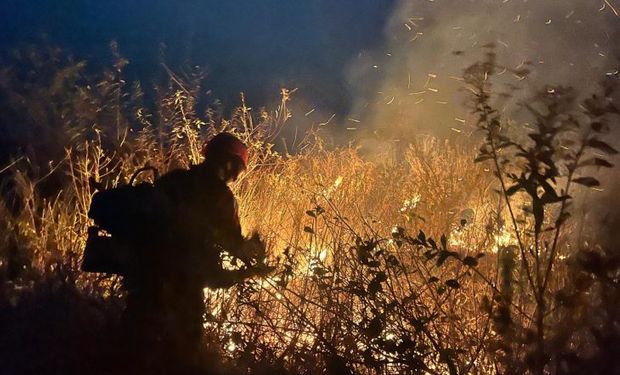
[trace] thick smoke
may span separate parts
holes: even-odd
[[[460,77],[467,66],[483,58],[491,43],[499,63],[514,69],[527,68],[532,72],[525,78],[507,70],[493,89],[496,93],[506,90],[509,84],[522,87],[501,104],[507,116],[518,119],[520,115],[518,103],[542,89],[559,85],[573,87],[583,96],[591,94],[606,77],[618,75],[619,45],[616,40],[620,30],[620,20],[613,0],[401,0],[385,30],[386,48],[363,52],[351,65],[348,71],[348,80],[356,101],[344,128],[349,128],[347,138],[357,139],[369,154],[393,143],[405,145],[407,140],[421,134],[443,137],[467,137],[474,133],[475,119],[464,105],[465,95]],[[588,222],[603,230],[598,233],[579,233],[578,237],[584,240],[596,237],[603,242],[610,239],[609,225],[620,222],[617,207],[608,201],[620,191],[620,178],[616,168],[611,171],[590,171],[601,179],[605,191],[580,190],[574,209],[579,222]],[[614,129],[607,140],[620,150],[619,129]],[[369,93],[368,87],[377,88]]]
[[[464,68],[484,57],[485,45],[494,44],[499,62],[511,68],[529,67],[533,72],[525,79],[507,72],[502,81],[522,86],[525,90],[520,95],[526,95],[548,84],[572,86],[583,92],[591,91],[607,74],[617,74],[617,54],[613,49],[620,19],[616,15],[611,1],[596,0],[402,0],[396,9],[385,31],[387,46],[385,50],[364,53],[351,65],[348,74],[352,89],[358,96],[346,126],[373,131],[387,138],[405,138],[411,134],[428,133],[442,136],[472,133],[473,124],[463,103],[464,97],[459,79]],[[361,90],[369,80],[381,76],[377,91],[370,93]],[[359,135],[368,135],[367,131],[360,131]]]

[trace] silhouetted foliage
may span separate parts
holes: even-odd
[[[617,86],[612,79],[603,84],[599,93],[586,96],[570,88],[548,87],[524,102],[520,121],[512,121],[497,109],[492,83],[501,67],[491,49],[486,58],[463,72],[483,142],[476,154],[456,143],[425,139],[411,143],[398,164],[361,158],[354,146],[328,148],[319,128],[302,139],[297,156],[274,152],[275,139],[290,116],[287,108],[290,92],[283,90],[280,106],[274,111],[248,108],[242,95],[240,106],[228,120],[216,106],[203,115],[197,109],[201,73],[179,76],[166,68],[169,82],[156,88],[159,96],[154,109],[141,105],[140,84],[127,84],[121,76],[126,62],[112,44],[116,64],[100,76],[84,73],[84,65],[56,51],[34,50],[16,58],[31,61],[33,74],[22,76],[8,68],[2,70],[2,108],[33,134],[13,138],[18,142],[50,133],[50,145],[14,152],[16,163],[3,171],[0,213],[0,360],[6,373],[134,373],[139,370],[123,359],[123,347],[116,334],[125,298],[117,276],[79,272],[89,221],[87,214],[94,192],[90,182],[94,178],[104,187],[123,186],[135,171],[148,165],[164,172],[201,162],[200,146],[212,135],[223,130],[234,132],[252,147],[249,172],[233,188],[240,202],[242,220],[265,235],[269,260],[278,266],[269,278],[246,280],[226,290],[205,290],[204,363],[199,373],[297,374],[398,373],[464,374],[503,373],[611,374],[618,369],[620,259],[616,242],[594,237],[585,243],[570,234],[578,219],[573,211],[582,189],[602,187],[597,170],[611,169],[616,150],[605,140],[618,112],[610,98]],[[235,258],[223,255],[222,262],[238,268]],[[604,233],[617,223],[611,221],[608,228],[592,228],[593,233]],[[523,77],[528,71],[512,69],[512,73]],[[136,182],[148,181],[148,174],[141,174]]]

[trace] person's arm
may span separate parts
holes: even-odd
[[[222,193],[222,196],[217,199],[217,205],[216,209],[219,214],[213,226],[214,232],[214,239],[223,249],[236,256],[237,253],[241,253],[246,241],[242,234],[236,201],[231,191],[227,190]]]
[[[264,266],[265,246],[257,233],[252,234],[249,238],[243,238],[238,212],[238,208],[232,192],[228,191],[225,198],[221,202],[222,222],[217,225],[221,230],[216,240],[221,247],[229,253],[243,261],[248,267],[253,266],[258,266],[255,268],[260,268]]]

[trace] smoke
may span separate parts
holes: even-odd
[[[512,68],[528,67],[532,71],[526,79],[506,72],[503,82],[523,86],[522,96],[547,85],[571,86],[582,92],[591,91],[608,74],[617,74],[618,60],[615,39],[620,19],[616,15],[611,1],[595,0],[401,0],[385,29],[386,45],[383,49],[362,52],[350,66],[347,73],[349,85],[356,99],[345,127],[357,127],[349,134],[359,134],[363,139],[371,131],[383,139],[406,138],[412,134],[427,133],[440,136],[471,134],[474,124],[464,105],[464,96],[459,79],[464,68],[484,57],[485,45],[494,44],[499,63]],[[513,110],[516,101],[512,100],[506,110]],[[368,93],[368,87],[377,89]]]
[[[495,93],[505,91],[510,84],[522,88],[501,104],[507,116],[520,119],[518,102],[549,86],[571,86],[584,96],[591,94],[606,76],[618,75],[619,45],[616,41],[620,27],[615,2],[609,0],[400,0],[384,31],[386,42],[385,47],[362,52],[348,67],[347,77],[354,101],[353,107],[343,128],[348,128],[346,138],[357,140],[366,152],[372,154],[397,141],[404,146],[413,137],[422,134],[444,137],[467,137],[474,133],[475,119],[464,105],[466,95],[460,78],[464,69],[477,61],[482,61],[490,43],[494,46],[498,63],[513,69],[526,68],[531,72],[524,78],[507,70],[493,88]],[[615,169],[611,171],[590,171],[601,178],[605,191],[584,191],[578,195],[576,210],[580,222],[588,222],[600,230],[581,237],[610,239],[609,225],[620,222],[619,210],[608,200],[620,190],[620,178]],[[619,129],[611,129],[616,132],[606,139],[620,150]]]

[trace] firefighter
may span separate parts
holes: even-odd
[[[149,241],[149,247],[138,251],[136,265],[124,278],[127,295],[127,305],[124,318],[124,330],[133,332],[134,338],[146,344],[154,361],[160,360],[158,352],[170,357],[170,361],[191,363],[199,350],[203,327],[204,303],[203,288],[227,288],[251,276],[267,274],[272,270],[263,263],[265,254],[264,246],[256,233],[248,239],[243,237],[239,220],[237,204],[228,183],[235,181],[248,165],[248,149],[238,138],[228,133],[220,133],[210,140],[203,149],[204,161],[186,170],[175,170],[157,179],[155,183],[155,194],[161,203],[156,206],[165,212],[158,213],[159,221],[153,228],[153,241]],[[227,270],[222,268],[221,254],[225,251],[243,261],[240,270]]]

